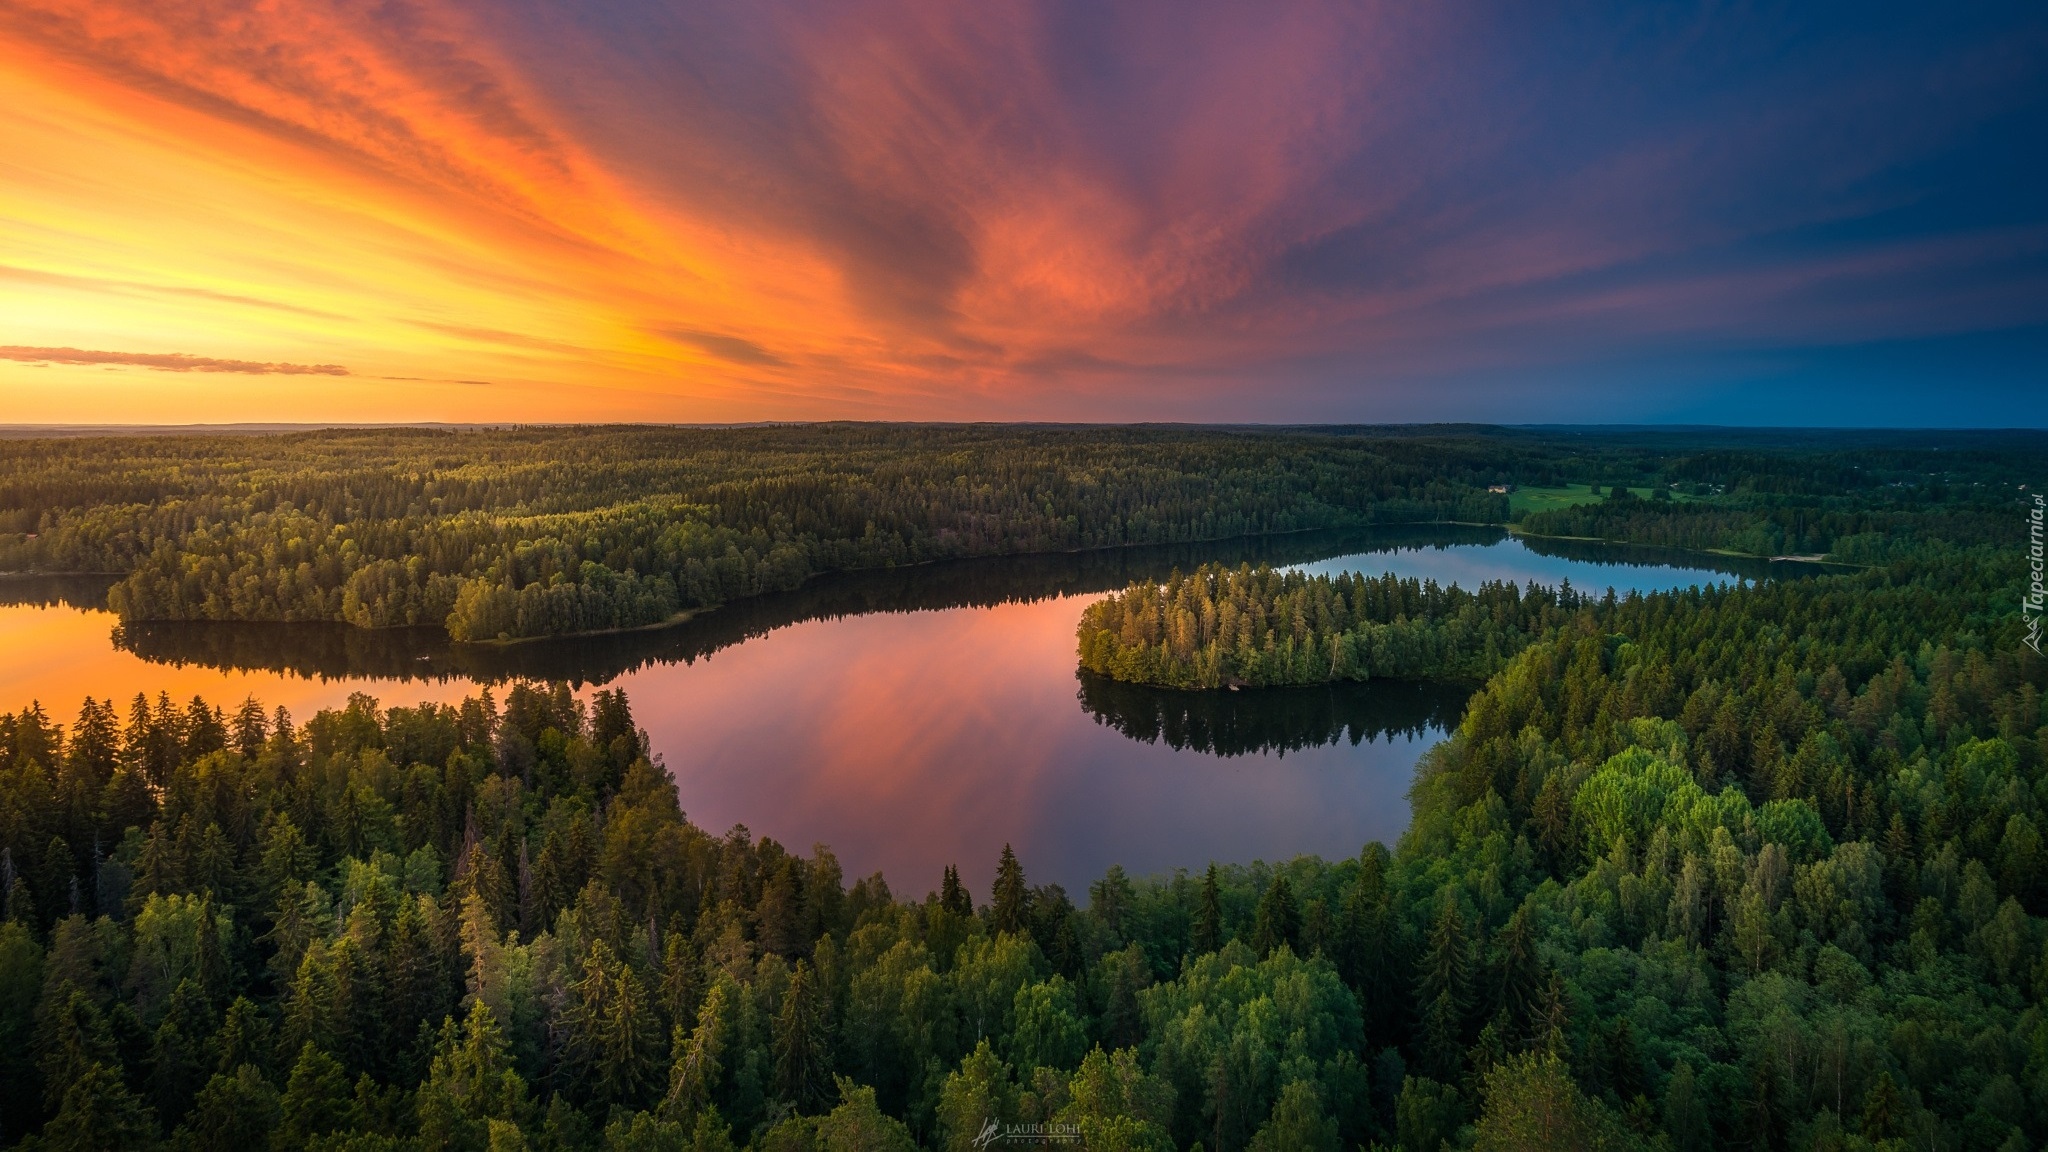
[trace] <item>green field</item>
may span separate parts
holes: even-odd
[[[1606,486],[1598,496],[1594,494],[1590,484],[1570,484],[1565,486],[1543,488],[1529,487],[1517,488],[1511,495],[1511,513],[1541,512],[1601,501],[1605,499]],[[1634,487],[1629,490],[1642,499],[1650,499],[1655,489],[1647,487]],[[1670,496],[1673,501],[1682,502],[1693,500],[1692,496],[1671,492]]]

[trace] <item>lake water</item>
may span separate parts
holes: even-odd
[[[1003,843],[1013,844],[1032,882],[1058,881],[1079,899],[1112,862],[1139,876],[1222,861],[1354,855],[1367,840],[1393,841],[1408,824],[1407,786],[1418,757],[1456,723],[1469,689],[1384,682],[1311,689],[1209,694],[1160,691],[1077,676],[1073,634],[1083,606],[1112,589],[1212,560],[1397,574],[1469,586],[1494,579],[1644,591],[1769,575],[1767,568],[1704,563],[1704,557],[1514,539],[1494,529],[1305,534],[1222,544],[963,562],[819,579],[799,591],[734,604],[665,630],[488,648],[452,645],[438,629],[366,632],[337,625],[121,625],[100,607],[105,582],[44,577],[0,580],[0,709],[36,701],[67,722],[87,694],[125,704],[137,691],[231,707],[250,695],[302,718],[363,691],[390,705],[453,700],[516,677],[622,687],[677,784],[690,819],[716,833],[738,824],[798,848],[830,843],[851,876],[883,870],[898,896],[923,895],[950,862],[985,892]]]

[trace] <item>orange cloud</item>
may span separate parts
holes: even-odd
[[[1831,72],[1794,53],[1722,72],[1685,29],[1619,19],[1552,28],[1501,12],[1314,0],[1279,11],[1219,2],[914,4],[899,0],[717,0],[566,5],[550,0],[11,0],[0,22],[0,339],[28,348],[177,348],[195,364],[142,385],[89,363],[0,359],[0,401],[15,419],[471,419],[484,395],[496,419],[1385,417],[1388,397],[1419,396],[1407,414],[1505,415],[1442,407],[1468,377],[1511,391],[1518,370],[1606,362],[1649,346],[1742,347],[1744,341],[1846,341],[1926,334],[2045,322],[2035,249],[1993,278],[1998,254],[1941,264],[1931,252],[2009,252],[1987,228],[2031,236],[2042,221],[1963,211],[1929,237],[1833,232],[1804,249],[1784,239],[1925,201],[1917,173],[1953,133],[1996,117],[2033,73],[1964,37],[1908,68],[1839,59]],[[196,362],[350,366],[348,384],[286,390]],[[1878,268],[1850,308],[1827,268]]]
[[[0,359],[39,364],[88,365],[131,365],[172,372],[204,372],[245,374],[318,375],[346,376],[350,374],[346,367],[336,364],[312,365],[227,359],[178,353],[146,353],[12,346],[0,346]]]

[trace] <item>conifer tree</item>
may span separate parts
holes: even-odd
[[[831,1059],[822,994],[809,963],[798,959],[775,1023],[775,1075],[777,1092],[803,1115],[821,1111],[831,1098]]]
[[[1470,1009],[1470,945],[1456,890],[1446,885],[1440,900],[1439,912],[1429,936],[1428,947],[1418,969],[1417,991],[1422,1012],[1422,1045],[1426,1063],[1434,1076],[1446,1081],[1454,1078],[1462,1052],[1465,1020]]]
[[[116,1066],[94,1061],[62,1085],[58,1109],[43,1131],[42,1146],[54,1152],[106,1152],[111,1149],[147,1149],[155,1144],[156,1120],[123,1082]]]
[[[964,918],[972,916],[973,912],[972,899],[961,882],[957,867],[950,864],[945,867],[940,895],[940,906],[957,916]]]
[[[571,1004],[567,1018],[564,1057],[585,1097],[595,1103],[638,1106],[659,1078],[661,1039],[656,1007],[633,968],[615,957],[606,941],[593,941],[579,980],[570,987]]]
[[[1191,932],[1191,951],[1197,956],[1215,952],[1222,944],[1222,918],[1217,867],[1212,862],[1205,872],[1199,902]]]
[[[291,1147],[303,1147],[315,1137],[343,1128],[349,1121],[352,1097],[345,1073],[339,1062],[309,1041],[302,1045],[289,1075],[281,1101],[279,1140]]]
[[[1517,908],[1494,941],[1495,1008],[1506,1014],[1516,1036],[1526,1035],[1537,1016],[1543,991],[1541,964],[1536,954],[1533,929],[1526,904]]]
[[[1264,893],[1256,910],[1255,925],[1250,944],[1255,953],[1264,956],[1283,946],[1299,952],[1301,915],[1290,886],[1284,876],[1276,875]]]
[[[992,926],[996,932],[1021,933],[1027,929],[1029,912],[1029,891],[1026,886],[1023,871],[1010,845],[1005,843],[993,885],[990,913]]]

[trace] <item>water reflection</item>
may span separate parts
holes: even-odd
[[[1707,571],[1754,581],[1798,578],[1856,570],[1856,566],[1806,560],[1774,559],[1706,553],[1675,548],[1548,537],[1516,536],[1515,540],[1532,553],[1577,564],[1650,570]]]
[[[232,706],[249,694],[303,717],[365,691],[390,705],[452,699],[513,677],[623,686],[674,778],[691,819],[715,831],[739,823],[798,848],[827,841],[854,874],[883,869],[900,892],[922,893],[952,863],[984,892],[1002,844],[1013,843],[1035,882],[1052,879],[1078,892],[1113,862],[1140,874],[1218,860],[1352,855],[1366,839],[1394,840],[1408,824],[1407,792],[1417,758],[1457,720],[1462,691],[1385,682],[1267,693],[1177,693],[1075,680],[1074,629],[1082,608],[1104,592],[1211,560],[1398,573],[1451,583],[1493,578],[1643,590],[1765,574],[1688,555],[1671,559],[1510,538],[1497,529],[1439,527],[1362,533],[1317,533],[1206,545],[965,562],[822,578],[793,593],[737,602],[670,629],[499,647],[453,645],[438,628],[379,632],[324,625],[135,624],[121,627],[102,607],[106,580],[0,580],[0,709],[39,700],[66,719],[84,694],[125,702],[137,691]]]
[[[601,685],[651,664],[688,663],[776,630],[807,621],[873,614],[980,607],[1113,590],[1209,562],[1296,565],[1342,556],[1493,545],[1507,540],[1500,529],[1451,525],[1350,532],[1315,532],[1207,543],[960,561],[819,577],[796,591],[739,600],[676,625],[655,629],[499,645],[454,644],[440,628],[360,629],[338,624],[143,622],[123,624],[113,636],[116,646],[153,662],[318,677],[405,680],[465,679],[485,683],[529,678]]]
[[[1267,753],[1280,754],[1323,745],[1415,738],[1452,728],[1475,686],[1379,681],[1233,692],[1176,690],[1126,683],[1080,670],[1078,697],[1084,709],[1100,723],[1139,741],[1226,757]]]
[[[0,605],[14,605],[34,607],[65,607],[90,610],[105,608],[107,591],[119,578],[113,575],[69,574],[45,575],[39,574],[0,574]]]

